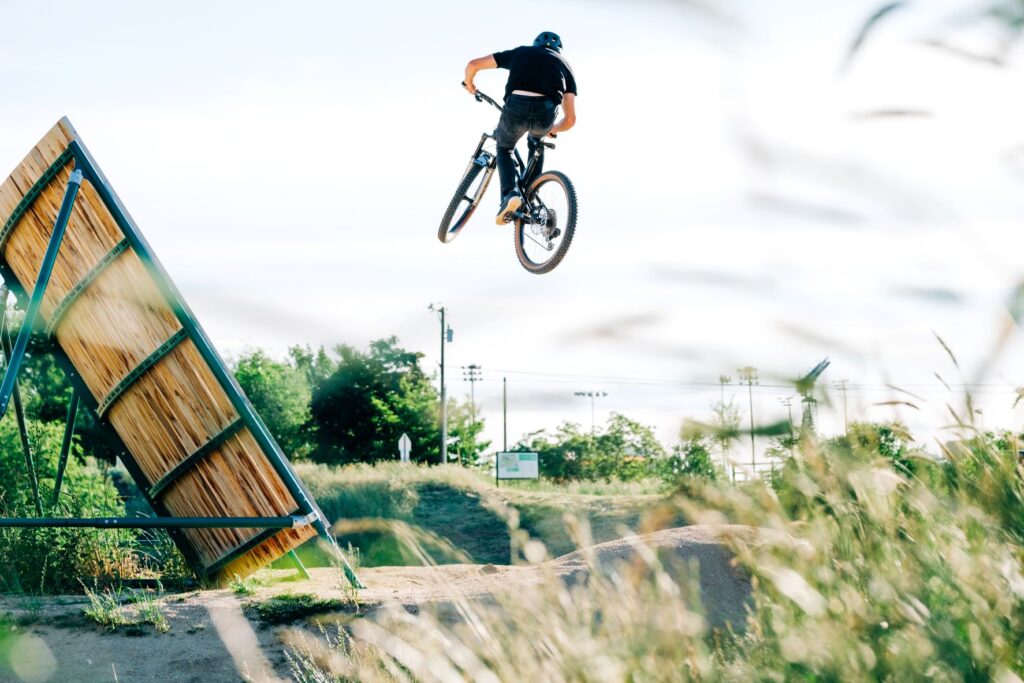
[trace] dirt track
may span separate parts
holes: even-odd
[[[272,572],[276,582],[245,597],[226,589],[169,595],[161,603],[171,630],[159,634],[150,626],[105,632],[81,614],[88,601],[82,596],[53,597],[34,603],[15,597],[0,598],[0,610],[21,624],[10,647],[0,647],[0,681],[173,681],[213,683],[244,680],[266,681],[287,680],[289,671],[284,642],[303,636],[295,630],[304,626],[304,621],[276,626],[265,625],[245,606],[284,593],[303,593],[344,600],[350,598],[343,589],[338,571],[314,568],[310,581],[284,580],[291,572]],[[363,569],[360,573],[368,588],[360,592],[361,613],[367,614],[387,602],[398,602],[408,609],[449,601],[454,594],[480,598],[505,588],[519,589],[539,580],[546,569],[572,583],[585,582],[589,571],[580,551],[537,566],[447,565],[436,567],[387,567]],[[731,566],[728,552],[714,537],[722,532],[745,535],[755,533],[748,528],[692,526],[658,532],[641,537],[646,544],[686,561],[695,560],[699,563],[702,600],[711,624],[741,627],[750,594],[749,582]],[[632,558],[634,540],[624,539],[596,545],[591,549],[601,566],[609,567]],[[353,618],[342,611],[337,619]]]

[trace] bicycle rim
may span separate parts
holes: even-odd
[[[561,262],[573,238],[577,214],[575,191],[569,179],[561,173],[556,171],[542,174],[532,185],[528,199],[529,217],[517,221],[515,233],[516,252],[521,265],[528,271],[538,274],[549,272]]]

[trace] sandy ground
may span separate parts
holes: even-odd
[[[0,650],[0,681],[173,681],[215,683],[231,681],[268,681],[289,680],[286,642],[295,642],[297,627],[318,638],[319,628],[304,621],[274,626],[263,623],[247,605],[284,593],[305,593],[349,601],[352,594],[344,590],[339,571],[313,568],[310,580],[292,580],[291,571],[263,572],[272,585],[257,588],[251,596],[240,596],[227,589],[165,595],[161,604],[171,629],[159,634],[151,625],[106,632],[82,614],[89,601],[84,596],[60,596],[34,600],[17,597],[0,597],[0,610],[20,625],[13,639]],[[550,571],[571,583],[586,583],[590,571],[581,551],[534,566],[446,565],[435,567],[386,567],[361,569],[360,577],[368,587],[359,592],[360,612],[368,616],[385,603],[397,602],[412,611],[428,604],[444,606],[455,594],[484,599],[496,590],[525,588]],[[730,555],[717,538],[724,533],[746,536],[758,533],[751,528],[691,526],[657,532],[640,537],[645,544],[672,558],[699,563],[702,599],[709,621],[718,627],[727,623],[741,629],[751,593],[748,579],[732,567]],[[608,542],[589,548],[603,568],[634,560],[636,538]],[[355,617],[342,611],[336,618],[342,621]]]

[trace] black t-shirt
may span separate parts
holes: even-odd
[[[526,90],[544,95],[557,105],[561,103],[564,93],[577,94],[575,78],[569,65],[561,55],[554,51],[543,47],[523,46],[514,49],[492,54],[498,67],[508,69],[510,73],[506,86],[505,99],[507,100],[514,90]]]

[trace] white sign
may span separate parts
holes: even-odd
[[[398,444],[400,453],[400,459],[402,463],[410,463],[411,440],[406,433],[403,433],[399,440]]]
[[[497,479],[539,479],[539,457],[538,453],[516,452],[498,452],[497,457]]]

